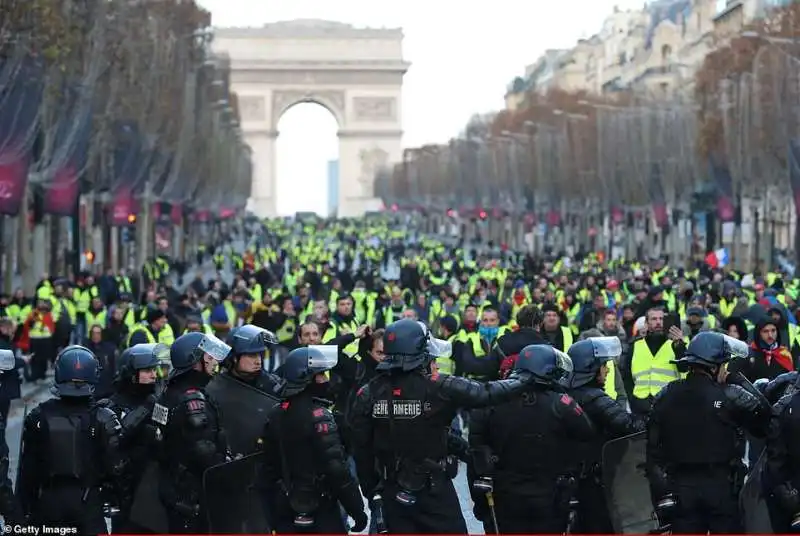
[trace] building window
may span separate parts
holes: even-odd
[[[668,45],[663,45],[661,49],[662,62],[669,62],[671,59],[672,54],[672,50],[670,46]]]

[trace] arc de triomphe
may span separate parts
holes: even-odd
[[[214,31],[213,50],[218,54],[227,55],[230,60],[232,89],[238,94],[243,134],[253,153],[255,171],[249,209],[262,218],[276,216],[276,154],[277,126],[282,114],[299,102],[315,102],[327,108],[336,118],[339,128],[339,188],[338,216],[343,217],[359,216],[382,205],[373,192],[375,171],[402,159],[401,97],[403,77],[410,65],[402,59],[402,29],[364,29],[337,22],[313,20],[296,20],[267,24],[260,28],[219,28]]]

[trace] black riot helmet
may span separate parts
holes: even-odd
[[[166,345],[159,343],[151,343],[149,344],[138,344],[128,348],[123,352],[117,362],[117,368],[115,382],[119,384],[137,384],[139,376],[138,371],[158,368],[162,362],[169,360],[170,352],[170,348]]]
[[[409,319],[403,319],[390,324],[385,330],[383,337],[385,359],[377,365],[376,370],[399,370],[408,371],[417,369],[426,365],[433,359],[442,355],[446,355],[452,348],[451,343],[432,337],[427,327],[421,322]]]
[[[568,379],[567,385],[572,388],[584,386],[594,380],[603,364],[620,356],[622,351],[621,343],[617,337],[592,337],[571,345],[567,353],[573,363],[573,370]]]
[[[255,355],[264,354],[279,342],[273,333],[267,330],[251,324],[248,324],[232,330],[227,340],[228,345],[232,348],[232,357],[236,357],[247,354]]]
[[[206,354],[210,355],[218,362],[223,362],[230,352],[232,348],[215,336],[197,332],[191,332],[178,337],[172,345],[170,351],[170,355],[172,367],[169,378],[176,377],[192,370],[195,364],[200,362]]]
[[[85,347],[74,345],[65,348],[58,354],[54,366],[54,385],[50,390],[55,394],[62,397],[88,397],[92,395],[99,378],[99,363],[93,353]]]
[[[276,372],[286,382],[283,388],[282,396],[292,396],[305,390],[314,379],[315,375],[330,371],[338,364],[338,347],[334,345],[310,345],[310,346],[298,348],[290,352],[282,365]]]
[[[744,358],[748,356],[749,350],[746,343],[724,334],[710,331],[705,331],[697,334],[690,342],[682,358],[675,361],[681,369],[690,364],[699,365],[711,369],[721,366],[734,358]]]
[[[568,377],[573,370],[573,363],[568,355],[547,344],[538,344],[524,347],[520,353],[515,366],[515,370],[529,372],[534,378],[535,382],[541,385],[552,386]]]

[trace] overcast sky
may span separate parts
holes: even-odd
[[[472,114],[501,109],[506,85],[547,48],[569,48],[579,39],[595,33],[615,5],[623,8],[643,6],[645,0],[478,0],[471,2],[448,0],[410,0],[400,1],[374,0],[198,0],[199,4],[210,10],[214,26],[259,26],[268,22],[297,19],[327,19],[360,26],[402,27],[405,35],[404,55],[413,65],[404,79],[403,110],[404,145],[413,147],[427,143],[444,142],[458,133]],[[336,121],[322,108],[310,103],[291,108],[279,122],[278,211],[284,215],[300,210],[311,210],[323,213],[327,210],[327,161],[337,157]]]

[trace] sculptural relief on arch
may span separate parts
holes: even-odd
[[[374,197],[374,179],[376,172],[402,160],[402,83],[409,64],[402,59],[402,30],[358,28],[342,23],[316,20],[297,20],[264,25],[259,28],[216,28],[213,44],[216,53],[230,58],[232,88],[238,95],[242,129],[246,141],[252,149],[255,169],[252,194],[248,208],[261,217],[277,216],[275,194],[277,125],[282,115],[296,103],[313,102],[326,107],[337,120],[339,143],[339,196],[337,214],[341,217],[355,217],[381,207],[381,201]]]

